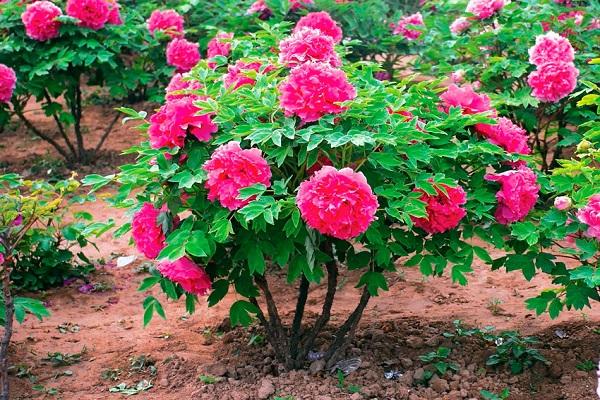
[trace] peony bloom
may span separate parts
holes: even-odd
[[[213,133],[217,132],[218,126],[211,121],[211,114],[195,115],[202,110],[193,104],[197,97],[193,96],[184,96],[184,97],[167,101],[155,114],[150,117],[150,126],[148,131],[151,147],[156,149],[164,147],[183,147],[188,133],[192,134],[196,138],[201,141],[209,141]]]
[[[556,102],[570,94],[574,90],[577,85],[577,79],[579,72],[577,68],[571,63],[550,62],[540,66],[528,76],[528,83],[532,89],[532,95],[544,102]]]
[[[120,14],[120,10],[121,6],[118,4],[116,0],[107,0],[108,3],[110,8],[109,15],[107,23],[113,25],[122,25],[123,21]]]
[[[453,83],[460,83],[465,80],[464,79],[465,71],[461,69],[458,70],[451,73],[450,78]]]
[[[563,211],[568,209],[572,206],[572,202],[570,198],[567,196],[559,196],[555,198],[554,203],[554,207],[559,210]]]
[[[58,36],[61,23],[55,19],[62,14],[62,10],[58,7],[49,1],[38,1],[28,5],[26,9],[21,16],[21,19],[25,27],[27,36],[35,40],[44,41],[52,39]]]
[[[295,115],[301,118],[305,122],[316,121],[324,115],[330,113],[337,114],[345,111],[346,107],[340,106],[340,102],[351,100],[356,97],[356,90],[349,82],[345,73],[327,64],[308,62],[293,69],[287,79],[279,86],[280,96],[280,104],[288,117]]]
[[[486,19],[492,16],[495,12],[499,10],[505,6],[506,2],[505,0],[470,0],[467,6],[466,11],[474,15],[479,19]]]
[[[228,73],[223,78],[224,84],[226,87],[236,89],[244,85],[249,85],[254,86],[256,80],[248,75],[248,71],[260,72],[262,65],[260,62],[247,63],[243,61],[239,60],[233,65],[228,65]],[[264,67],[263,74],[271,71],[274,67],[270,66]]]
[[[505,225],[524,219],[536,203],[538,197],[539,187],[536,175],[532,170],[523,166],[518,169],[508,171],[501,173],[491,173],[485,175],[485,179],[489,181],[495,181],[500,183],[501,189],[497,192],[496,197],[498,204],[495,214],[497,222]]]
[[[134,214],[132,222],[132,236],[137,249],[149,259],[155,259],[159,254],[165,245],[165,234],[161,225],[158,219],[160,214],[167,211],[166,206],[161,209],[157,209],[150,203],[146,202],[138,212]]]
[[[246,12],[247,15],[254,14],[260,14],[258,18],[265,19],[269,18],[272,14],[272,12],[269,8],[264,0],[256,0],[249,8]],[[313,4],[315,0],[289,0],[290,7],[290,11],[293,11],[303,7],[306,5]]]
[[[320,12],[315,12],[309,13],[298,21],[294,29],[294,33],[306,27],[319,30],[324,34],[332,38],[335,43],[340,43],[342,39],[343,33],[341,29],[326,11],[322,11]]]
[[[580,222],[589,226],[586,232],[586,235],[593,238],[600,239],[600,194],[595,194],[589,198],[587,205],[580,209],[577,213],[577,217]]]
[[[157,30],[161,31],[172,38],[182,36],[184,32],[184,18],[174,10],[169,9],[164,11],[158,10],[154,10],[147,22],[147,27],[152,36],[154,36]]]
[[[76,18],[80,20],[80,26],[96,30],[103,28],[108,21],[110,12],[109,3],[105,0],[68,0],[67,2],[66,9],[67,15]]]
[[[550,62],[561,62],[568,63],[574,61],[574,50],[568,39],[561,36],[554,32],[551,31],[545,34],[536,36],[536,44],[529,49],[529,62],[537,66]]]
[[[270,187],[271,172],[268,163],[263,157],[261,152],[258,148],[242,149],[238,142],[233,141],[216,148],[211,157],[203,166],[208,175],[205,186],[208,191],[208,199],[212,201],[218,199],[221,205],[231,210],[235,210],[247,205],[254,197],[243,200],[238,198],[241,189],[257,184],[261,184]]]
[[[462,33],[470,27],[471,25],[470,21],[465,17],[458,17],[450,26],[450,31],[454,34],[458,35]]]
[[[167,101],[171,100],[180,99],[192,94],[181,93],[183,94],[174,94],[173,92],[185,91],[190,90],[197,90],[201,88],[201,84],[194,80],[184,80],[185,76],[176,72],[171,79],[166,89],[165,88],[166,95],[165,97]],[[191,95],[197,97],[199,96]]]
[[[17,78],[15,73],[13,69],[3,64],[0,64],[0,102],[6,103],[10,103],[13,93],[16,87]]]
[[[527,143],[528,137],[527,132],[522,128],[515,124],[510,119],[503,117],[499,117],[496,125],[482,124],[477,124],[475,129],[479,132],[491,142],[503,148],[509,153],[522,154],[526,155],[532,152]]]
[[[423,32],[410,27],[411,26],[424,26],[424,21],[420,12],[407,16],[405,16],[400,19],[396,25],[392,24],[393,30],[393,34],[401,34],[405,38],[410,41],[415,40],[419,38]]]
[[[279,62],[289,67],[294,67],[310,61],[321,62],[327,63],[334,67],[341,66],[341,61],[335,50],[335,44],[332,38],[315,29],[309,28],[304,28],[299,30],[295,30],[293,34],[280,42],[280,47]]]
[[[210,291],[212,284],[209,276],[204,270],[188,258],[187,257],[183,257],[173,262],[165,261],[158,264],[157,267],[158,271],[165,277],[174,282],[179,284],[186,292],[197,295],[204,296]]]
[[[178,72],[187,72],[193,68],[198,63],[201,58],[198,47],[199,47],[197,43],[193,43],[183,38],[175,38],[167,45],[166,54],[167,62],[168,64],[177,68]]]
[[[420,228],[431,234],[445,232],[456,227],[466,214],[466,210],[462,207],[466,202],[467,198],[466,193],[461,186],[452,187],[442,184],[441,186],[446,190],[447,194],[436,187],[437,195],[431,195],[419,189],[414,189],[421,194],[420,200],[426,203],[427,218],[422,218],[410,217],[416,227]]]
[[[474,91],[472,86],[467,84],[461,87],[453,84],[448,86],[448,90],[439,96],[443,103],[442,108],[447,112],[450,107],[460,107],[463,114],[474,114],[481,113],[492,110],[489,97],[484,94],[478,94]]]
[[[354,238],[366,231],[375,218],[378,206],[377,198],[373,193],[364,175],[360,172],[356,172],[349,168],[344,168],[340,170],[330,166],[323,166],[320,170],[314,173],[309,180],[305,181],[300,184],[296,198],[296,202],[302,217],[309,226],[322,234],[345,240]]]
[[[230,40],[233,38],[234,34],[233,33],[229,33],[219,32],[214,38],[210,40],[207,46],[207,60],[217,56],[221,56],[228,57],[230,53],[231,49],[231,44]],[[209,63],[212,69],[216,65],[213,63]]]
[[[3,253],[0,253],[0,266],[3,265],[4,261],[5,261],[5,257]]]

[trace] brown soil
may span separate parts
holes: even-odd
[[[146,330],[142,326],[142,302],[146,294],[136,290],[145,273],[139,272],[144,263],[142,258],[122,268],[115,267],[116,256],[136,254],[126,238],[116,239],[105,237],[98,241],[100,252],[88,251],[88,256],[107,261],[90,279],[95,283],[104,283],[108,291],[84,295],[78,291],[81,282],[43,294],[53,316],[41,322],[30,318],[16,330],[11,348],[11,363],[16,366],[12,380],[13,399],[46,398],[79,399],[125,398],[108,390],[123,382],[132,387],[145,379],[153,385],[136,396],[141,399],[207,399],[232,400],[268,398],[298,399],[479,399],[481,388],[497,392],[509,386],[512,400],[595,399],[595,373],[577,370],[577,365],[587,360],[597,363],[599,355],[600,309],[565,312],[553,322],[546,314],[538,317],[524,307],[524,300],[551,285],[543,276],[528,282],[518,273],[495,272],[483,265],[477,265],[467,287],[456,286],[447,277],[424,279],[416,268],[401,268],[399,273],[389,275],[390,290],[370,302],[353,345],[347,351],[346,358],[361,357],[360,369],[348,374],[341,389],[337,377],[319,369],[318,362],[310,365],[315,374],[308,371],[282,372],[269,345],[261,343],[262,331],[257,327],[231,330],[226,322],[229,306],[237,297],[230,293],[222,303],[212,308],[201,305],[195,315],[186,316],[183,304],[168,302],[156,289],[152,292],[163,302],[168,320],[155,319]],[[476,338],[461,338],[454,342],[441,334],[453,331],[451,321],[458,319],[470,326],[494,325],[498,330],[513,329],[542,339],[538,349],[550,362],[549,366],[539,365],[521,375],[512,376],[502,369],[485,368],[485,361],[494,350],[495,345]],[[52,158],[49,148],[39,140],[34,140],[20,129],[0,133],[0,160],[6,170],[31,172],[33,156]],[[450,360],[459,364],[460,370],[433,381],[429,387],[417,383],[416,379],[427,367],[418,357],[439,347],[451,347]],[[119,127],[109,139],[107,146],[109,157],[101,157],[96,165],[82,172],[110,173],[124,159],[117,154],[140,139],[136,133]],[[332,324],[339,326],[360,295],[354,287],[358,279],[357,273],[344,272],[333,311]],[[110,108],[95,106],[86,116],[91,138],[98,136]],[[100,203],[84,206],[99,220],[112,218],[123,223],[128,217]],[[70,365],[55,367],[48,359],[48,353],[78,353],[84,350],[81,360]],[[309,314],[318,312],[325,290],[324,283],[311,288],[308,306]],[[292,298],[293,292],[276,273],[271,285],[277,299]],[[384,379],[384,371],[396,370],[403,375],[394,380]],[[282,305],[282,313],[289,318],[293,305],[292,301]],[[328,330],[322,339],[327,339],[333,332]]]

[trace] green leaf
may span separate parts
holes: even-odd
[[[160,302],[156,298],[152,296],[147,296],[143,304],[144,308],[143,321],[143,326],[146,327],[151,321],[155,312],[163,319],[167,319],[163,308]]]
[[[235,326],[239,325],[245,327],[249,326],[252,323],[253,319],[250,314],[256,315],[260,312],[258,308],[253,304],[247,301],[243,300],[239,300],[232,304],[230,311],[230,317],[231,325]]]
[[[221,279],[213,282],[212,285],[212,290],[208,298],[208,306],[211,307],[215,305],[221,301],[226,295],[229,289],[229,282],[225,279]]]
[[[138,289],[138,291],[145,291],[149,289],[157,284],[162,280],[162,276],[152,276],[145,278],[141,283]]]
[[[252,246],[248,250],[248,264],[251,275],[257,273],[263,275],[265,271],[265,262],[264,257],[262,251],[257,244]]]
[[[210,245],[207,239],[206,234],[202,231],[193,231],[187,243],[185,248],[186,252],[196,257],[206,257],[212,253]]]
[[[366,285],[368,292],[373,296],[378,296],[378,290],[381,289],[385,291],[389,290],[386,279],[382,273],[373,271],[368,271],[362,275],[359,281],[355,287],[358,288]]]
[[[527,242],[531,246],[537,243],[539,239],[539,234],[537,228],[533,223],[529,222],[520,222],[512,224],[512,235],[516,237],[518,240],[522,240]]]

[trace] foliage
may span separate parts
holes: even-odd
[[[532,337],[521,337],[518,332],[512,331],[507,331],[492,337],[496,346],[495,353],[490,356],[486,362],[487,366],[498,367],[502,365],[506,365],[512,374],[519,374],[531,367],[538,362],[547,363],[547,360],[541,355],[537,349],[530,347],[539,344],[538,340]]]
[[[423,363],[433,365],[434,371],[427,370],[423,377],[424,381],[429,381],[436,373],[439,377],[443,377],[448,371],[452,371],[455,373],[459,371],[459,367],[458,364],[448,361],[448,358],[451,352],[450,348],[445,347],[441,346],[436,350],[422,355],[418,357]]]
[[[507,388],[505,388],[498,394],[493,393],[486,390],[481,390],[480,394],[484,400],[504,400],[509,399],[510,394],[510,390]]]
[[[0,18],[0,62],[13,68],[17,76],[17,87],[12,100],[12,109],[0,105],[0,124],[14,114],[29,130],[48,142],[69,162],[85,162],[102,148],[105,139],[114,126],[116,119],[107,125],[102,139],[92,148],[85,145],[85,128],[81,125],[84,108],[84,92],[85,88],[99,87],[115,100],[156,99],[163,83],[173,70],[164,61],[164,51],[158,39],[153,38],[147,31],[144,18],[133,7],[125,9],[122,14],[123,25],[107,25],[98,31],[78,26],[74,18],[66,16],[58,17],[61,22],[60,35],[56,38],[44,41],[37,41],[27,37],[21,18],[26,5],[16,0],[12,0],[4,5]],[[30,100],[35,100],[43,109],[46,116],[53,118],[61,139],[55,140],[53,132],[46,132],[27,118],[26,107]],[[65,2],[55,2],[63,8]]]
[[[591,57],[597,57],[597,28],[592,30],[591,25],[600,10],[600,3],[593,1],[572,7],[550,0],[533,0],[535,1],[509,3],[491,18],[484,20],[471,20],[471,28],[461,34],[453,34],[448,27],[458,16],[466,16],[463,2],[442,2],[434,13],[425,21],[427,28],[422,42],[416,44],[420,55],[413,64],[419,72],[429,75],[449,77],[452,72],[462,71],[466,82],[479,82],[482,92],[489,94],[500,115],[508,117],[530,132],[530,141],[535,149],[537,162],[544,170],[556,166],[563,153],[582,139],[585,130],[581,125],[598,119],[591,107],[577,108],[576,104],[584,94],[591,92],[590,83],[600,81],[600,67],[596,64],[586,65]],[[531,90],[527,83],[527,75],[536,68],[529,64],[528,49],[534,45],[536,36],[543,34],[546,28],[566,35],[575,49],[575,64],[579,71],[580,90],[556,103],[542,103],[531,95]],[[564,18],[569,13],[581,13],[581,17]]]

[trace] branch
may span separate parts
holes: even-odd
[[[70,150],[73,154],[76,154],[76,151],[74,147],[69,139],[59,118],[55,113],[52,113],[52,116],[56,123],[59,131],[63,139]],[[44,96],[46,100],[48,103],[52,103],[52,100],[47,90],[44,90]]]
[[[111,123],[109,124],[94,151],[96,154],[102,147],[102,146],[109,135],[112,131],[116,122],[118,121],[120,114],[117,113]]]
[[[291,332],[290,353],[292,359],[295,359],[299,351],[298,347],[300,339],[301,333],[301,326],[308,294],[309,282],[306,277],[302,275],[296,307]]]
[[[278,338],[283,339],[285,338],[283,327],[275,301],[269,288],[268,283],[265,277],[261,275],[255,275],[255,280],[258,287],[263,291],[265,298],[267,306],[270,322],[271,327]]]
[[[60,155],[64,157],[67,161],[71,161],[72,159],[62,147],[61,145],[52,138],[35,127],[23,114],[21,110],[15,110],[15,113],[19,118],[25,125],[26,127],[36,135],[54,147]]]

